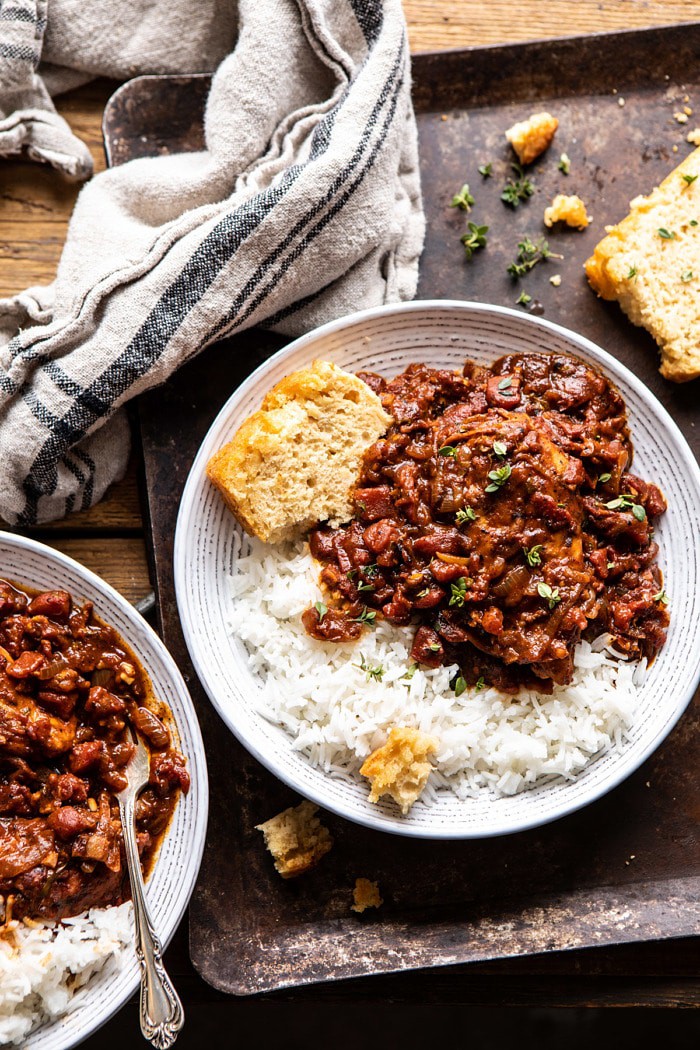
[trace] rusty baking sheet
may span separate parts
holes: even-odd
[[[691,968],[699,961],[700,888],[699,793],[700,707],[697,697],[668,740],[637,773],[606,797],[564,820],[516,836],[465,843],[425,842],[382,835],[327,815],[336,845],[317,870],[299,881],[283,882],[274,872],[255,825],[296,800],[292,793],[250,757],[219,721],[194,676],[180,630],[172,585],[172,543],[179,498],[197,447],[221,405],[249,372],[287,340],[258,329],[214,345],[139,403],[152,557],[163,636],[189,682],[202,724],[209,762],[212,802],[204,863],[189,913],[192,962],[210,984],[239,995],[353,976],[479,960],[502,960],[500,973],[508,973],[508,957],[554,952],[559,972],[571,972],[573,949],[579,974],[594,966],[586,947],[683,937],[678,950]],[[659,378],[657,351],[649,335],[629,324],[616,306],[596,299],[585,282],[581,266],[607,224],[625,215],[630,197],[650,189],[687,153],[686,130],[673,116],[686,105],[700,113],[700,26],[681,27],[416,56],[413,69],[428,230],[418,297],[470,299],[512,306],[523,289],[542,305],[545,316],[592,338],[631,368],[660,398],[699,454],[698,383],[677,387]],[[210,80],[205,76],[181,78],[142,77],[120,88],[105,111],[108,158],[113,165],[138,156],[202,148],[202,113]],[[513,159],[502,135],[505,127],[545,106],[561,121],[554,146],[530,171],[537,191],[514,213],[498,199]],[[517,284],[505,272],[522,236],[543,234],[542,212],[555,192],[580,193],[595,220],[589,230],[548,233],[550,247],[564,257],[547,262]],[[488,248],[468,263],[458,240],[467,219],[448,203],[465,180],[477,200],[470,219],[490,226]],[[358,917],[349,910],[355,877],[378,879],[384,900],[383,908]],[[561,151],[571,158],[570,175],[557,170]],[[494,175],[484,180],[476,168],[489,161]],[[548,280],[558,272],[559,288]]]

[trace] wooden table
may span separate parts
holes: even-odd
[[[700,1006],[697,980],[679,960],[678,946],[670,942],[657,976],[649,977],[644,944],[600,954],[595,975],[581,975],[579,963],[573,963],[570,975],[555,974],[547,957],[511,963],[507,982],[496,964],[432,971],[429,980],[421,973],[358,980],[241,1001],[218,995],[197,977],[188,959],[185,929],[180,930],[167,956],[187,1006],[189,1023],[178,1045],[193,1047],[216,1041],[235,1031],[238,1039],[284,1040],[288,1047],[322,1041],[325,1026],[336,1018],[339,1004],[346,1004],[341,1032],[334,1027],[333,1041],[341,1047],[355,1045],[382,1018],[381,1003],[430,1004],[421,1022],[413,1012],[391,1012],[391,1046],[409,1042],[419,1031],[434,1038],[453,1033],[456,1022],[463,1023],[464,1009],[470,1007],[468,1037],[497,1042],[516,1033],[522,1037],[520,1011],[514,1009],[507,1019],[494,1020],[493,1007],[503,1003],[512,1007]],[[554,36],[691,21],[698,18],[700,6],[695,0],[575,0],[461,0],[404,0],[412,51],[510,42]],[[53,278],[77,190],[40,165],[3,161],[0,167],[0,297]],[[151,591],[138,492],[139,458],[134,454],[125,478],[113,487],[97,507],[31,533],[69,554],[103,576],[133,602]],[[117,84],[102,79],[58,99],[59,110],[92,151],[97,172],[104,168],[101,128],[101,110]],[[129,1036],[138,1039],[137,1011],[132,1003],[86,1046],[118,1046]],[[549,1015],[538,1014],[542,1036],[567,1034]],[[648,1039],[653,1038],[656,1020],[644,1020]],[[616,1025],[606,1016],[606,1030],[613,1036]],[[419,1029],[409,1027],[406,1016],[415,1018]]]

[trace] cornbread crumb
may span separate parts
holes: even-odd
[[[583,229],[588,226],[590,219],[586,212],[586,207],[583,201],[576,195],[567,196],[559,193],[552,202],[551,206],[545,209],[544,216],[544,222],[547,227],[551,227],[555,222],[564,221],[568,226]]]
[[[350,909],[360,914],[369,908],[378,908],[383,904],[383,900],[379,893],[378,884],[376,881],[371,881],[363,877],[357,877],[353,892],[353,898],[354,902]]]
[[[555,274],[549,278],[550,284],[558,288],[561,284],[561,275]]]
[[[517,154],[521,164],[526,165],[530,163],[545,151],[551,143],[558,126],[558,120],[547,112],[540,112],[533,115],[526,120],[515,124],[505,132],[505,137]]]
[[[333,841],[328,830],[315,815],[319,807],[306,800],[296,807],[290,807],[255,828],[263,833],[266,847],[272,855],[276,870],[285,879],[296,877],[314,868],[320,860],[332,847]]]
[[[585,264],[586,275],[593,289],[606,300],[617,300],[632,322],[647,329],[661,348],[661,374],[672,381],[683,382],[700,377],[700,345],[697,334],[700,323],[700,179],[700,149],[696,149],[647,196],[640,196],[631,202],[630,213],[601,240]]]
[[[625,103],[625,99],[622,97],[621,96],[618,100],[618,104],[620,107],[624,107]]]
[[[673,114],[674,118],[679,124],[683,124],[687,123],[688,119],[688,115],[684,112],[678,111]]]
[[[244,529],[264,542],[275,543],[297,538],[308,528],[324,520],[339,524],[352,518],[351,492],[357,481],[363,454],[387,428],[391,418],[384,412],[379,398],[362,380],[328,362],[318,361],[285,377],[266,395],[261,408],[245,421],[229,443],[212,456],[206,467],[208,476]]]
[[[432,768],[428,757],[437,751],[438,740],[411,728],[394,726],[390,731],[386,743],[367,757],[359,773],[371,780],[370,802],[375,803],[385,794],[392,798],[406,815],[425,787]]]
[[[696,146],[700,146],[700,128],[695,128],[686,135],[686,141]]]

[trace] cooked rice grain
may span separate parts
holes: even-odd
[[[576,650],[574,679],[569,686],[556,686],[551,696],[523,689],[515,698],[488,687],[479,692],[469,689],[457,698],[449,684],[458,667],[418,668],[408,677],[414,627],[398,628],[378,618],[375,629],[365,630],[359,640],[346,643],[326,643],[312,639],[303,628],[301,613],[322,596],[318,581],[318,567],[304,544],[270,547],[253,540],[249,553],[240,553],[229,581],[232,598],[229,628],[245,645],[251,672],[262,680],[260,714],[289,733],[295,747],[315,766],[336,777],[356,779],[360,766],[369,753],[384,743],[391,725],[407,725],[440,739],[435,769],[422,800],[429,804],[437,790],[449,789],[462,799],[487,790],[496,795],[512,795],[547,777],[573,778],[599,751],[620,745],[633,718],[637,699],[635,680],[643,666],[618,662],[605,650],[582,641]],[[378,682],[361,668],[362,658],[368,667],[383,669]]]
[[[57,1018],[78,1003],[72,998],[108,960],[113,958],[115,967],[119,965],[122,951],[132,940],[131,904],[126,903],[118,907],[95,909],[84,915],[67,919],[62,923],[11,923],[0,937],[0,1046],[20,1042],[39,1024]]]

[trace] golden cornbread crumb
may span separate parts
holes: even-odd
[[[558,288],[561,284],[561,275],[555,274],[549,278],[550,284]]]
[[[640,196],[631,202],[630,213],[601,240],[584,266],[592,289],[607,300],[617,300],[632,322],[647,329],[661,348],[661,374],[672,381],[683,382],[700,376],[700,204],[700,149],[696,149],[647,196]]]
[[[350,909],[360,914],[369,908],[378,908],[383,904],[383,900],[379,893],[378,883],[363,877],[357,877],[353,891],[353,898],[354,902]]]
[[[695,128],[686,135],[686,141],[696,146],[700,146],[700,128]]]
[[[673,116],[677,123],[682,124],[687,123],[688,119],[688,115],[684,112],[674,112]]]
[[[581,198],[576,195],[567,196],[562,194],[558,194],[544,213],[544,222],[547,227],[551,227],[556,222],[564,222],[569,226],[581,229],[586,228],[590,221],[590,217],[586,214],[586,207]]]
[[[290,807],[255,828],[263,833],[266,847],[272,854],[276,870],[285,879],[296,877],[312,869],[332,847],[333,841],[328,830],[315,815],[319,807],[306,800],[296,807]]]
[[[207,462],[207,474],[245,530],[265,542],[274,543],[294,539],[321,520],[339,524],[352,518],[351,492],[357,481],[364,453],[387,428],[391,418],[384,412],[379,398],[362,380],[328,362],[316,361],[309,367],[286,376],[266,395],[261,408],[245,421],[230,441]]]
[[[515,124],[505,132],[505,137],[517,154],[521,164],[526,165],[530,163],[545,151],[551,143],[558,126],[558,120],[547,112],[539,112],[524,121]]]
[[[438,744],[436,739],[411,728],[393,727],[390,731],[386,743],[369,755],[359,773],[371,780],[370,802],[377,803],[383,795],[388,795],[398,804],[404,816],[423,791],[433,766],[427,758],[436,752]]]

